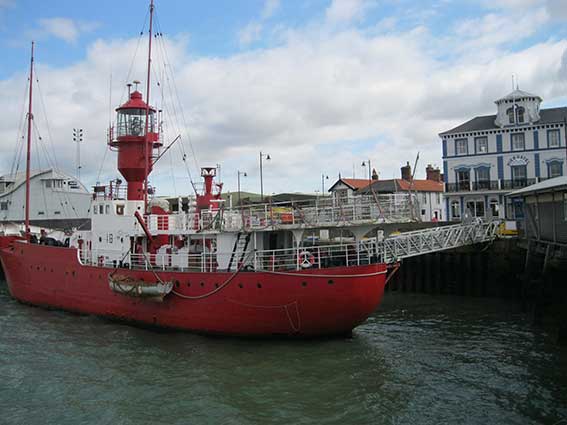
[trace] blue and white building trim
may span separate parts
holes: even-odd
[[[496,115],[476,117],[450,130],[440,134],[443,154],[443,165],[445,176],[445,207],[449,220],[461,220],[465,213],[484,218],[514,218],[522,212],[509,199],[505,205],[506,199],[503,195],[516,189],[550,178],[564,175],[567,166],[565,125],[567,121],[567,107],[540,109],[541,97],[520,90],[516,90],[495,102],[498,109]]]

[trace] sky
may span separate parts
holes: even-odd
[[[419,152],[416,178],[424,178],[426,164],[442,167],[440,133],[479,115],[495,114],[494,101],[512,91],[513,81],[523,90],[540,95],[544,100],[542,107],[567,106],[567,0],[220,0],[210,1],[156,0],[152,63],[151,104],[163,110],[163,142],[167,145],[180,134],[180,138],[156,165],[150,179],[160,195],[192,194],[190,179],[200,182],[198,167],[220,165],[225,191],[236,191],[238,171],[247,173],[240,178],[242,191],[260,192],[259,165],[260,151],[271,157],[263,162],[264,193],[325,191],[339,177],[368,177],[368,159],[383,179],[400,177],[400,167],[408,161],[413,165]],[[3,53],[0,63],[0,174],[25,168],[22,149],[31,40],[35,40],[34,117],[33,168],[55,166],[71,174],[77,175],[77,144],[73,140],[73,128],[83,128],[83,139],[80,145],[81,180],[88,186],[118,177],[115,153],[108,150],[105,136],[115,116],[114,109],[126,100],[126,83],[139,80],[145,92],[149,4],[143,0],[80,2],[74,1],[0,0],[0,45]]]

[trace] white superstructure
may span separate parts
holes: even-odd
[[[44,226],[51,224],[77,223],[88,220],[91,201],[92,197],[83,184],[73,177],[54,169],[32,171],[30,181],[30,219],[32,223],[39,223]],[[25,172],[20,172],[10,175],[0,176],[0,222],[20,222],[24,220],[25,193]]]

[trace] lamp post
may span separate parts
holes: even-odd
[[[262,203],[264,201],[263,192],[263,159],[265,156],[266,160],[270,160],[271,158],[269,154],[265,154],[260,151],[259,156],[260,175],[261,195],[261,199]]]
[[[245,172],[237,170],[237,177],[238,195],[238,205],[240,208],[241,204],[241,196],[240,181],[240,177],[247,177],[247,173]]]
[[[322,173],[321,178],[321,192],[322,196],[324,196],[325,190],[325,180],[328,180],[329,178],[329,176]]]
[[[371,163],[370,159],[367,160],[362,162],[361,166],[364,167],[368,166],[368,178],[370,182],[371,180],[371,171],[372,173]]]
[[[83,129],[81,128],[73,128],[73,141],[77,143],[76,151],[77,171],[77,178],[80,182],[81,165],[80,150],[80,144],[83,140]]]

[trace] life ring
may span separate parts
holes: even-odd
[[[314,265],[315,261],[315,259],[312,253],[308,251],[303,251],[298,254],[298,264],[303,268],[310,268]]]

